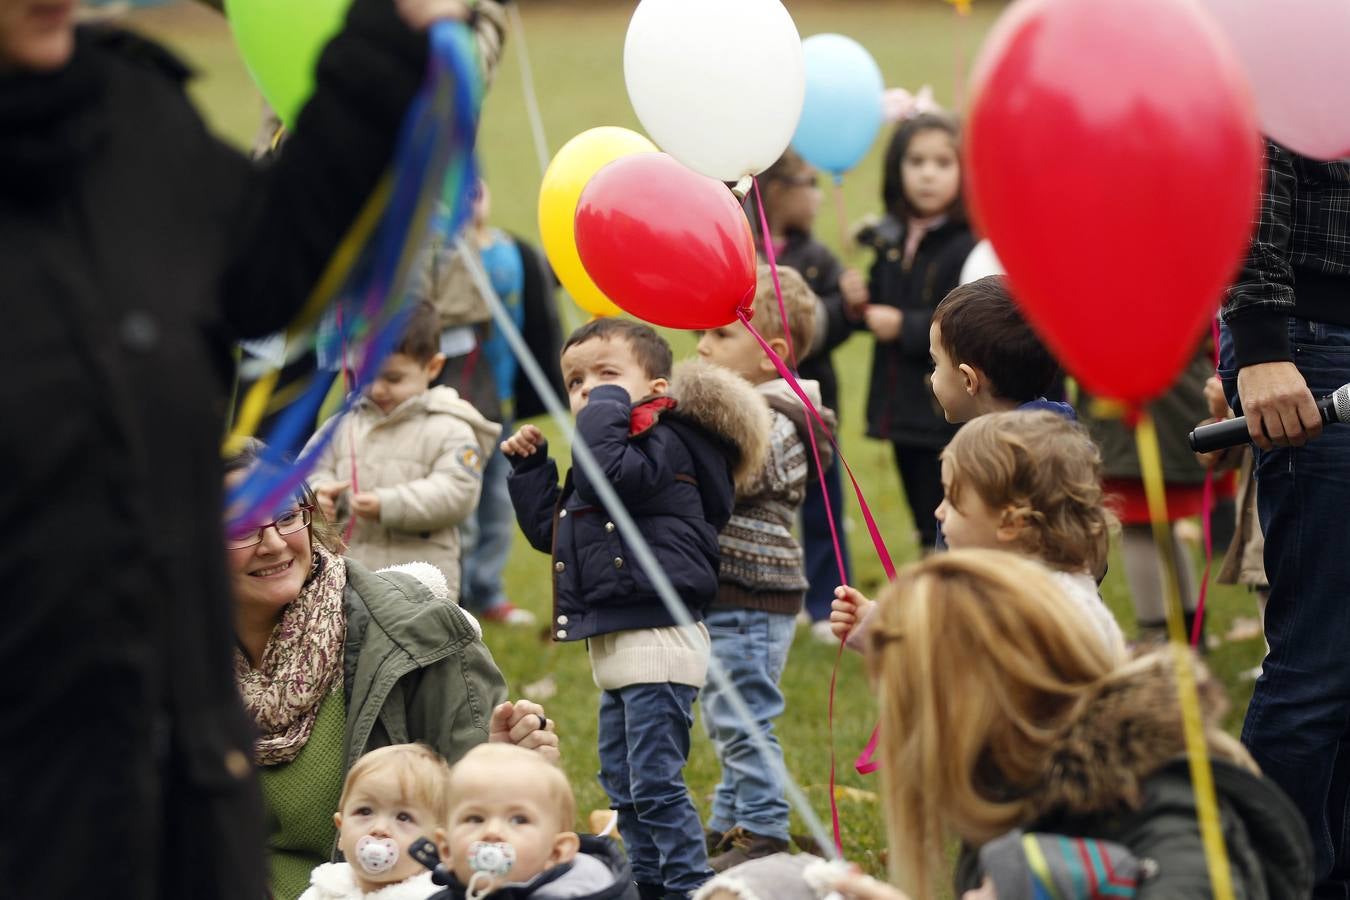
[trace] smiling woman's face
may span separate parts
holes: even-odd
[[[298,597],[312,566],[311,529],[307,527],[286,535],[279,534],[276,528],[268,527],[259,543],[239,549],[227,549],[227,562],[230,574],[232,592],[236,603],[256,612],[279,617],[283,609]],[[247,471],[236,471],[225,478],[227,492],[239,484],[247,475]]]
[[[0,72],[13,69],[49,71],[61,68],[68,62],[74,47],[74,18],[77,4],[75,0],[0,0]]]

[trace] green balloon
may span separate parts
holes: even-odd
[[[225,11],[245,65],[267,101],[288,127],[293,127],[301,109],[313,90],[316,64],[322,48],[341,28],[350,0],[225,0]]]

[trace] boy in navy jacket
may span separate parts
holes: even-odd
[[[558,641],[587,639],[595,684],[602,690],[599,727],[600,780],[619,815],[619,827],[643,898],[685,898],[710,877],[700,821],[681,778],[689,750],[693,703],[705,680],[710,644],[702,613],[718,593],[718,532],[729,520],[734,504],[734,482],[749,477],[762,466],[769,429],[767,404],[739,378],[715,366],[691,361],[673,373],[670,347],[653,329],[631,320],[604,318],[578,328],[563,346],[562,369],[577,429],[633,518],[695,624],[678,627],[644,571],[636,564],[585,473],[575,464],[562,486],[542,433],[527,424],[501,445],[514,468],[508,483],[520,526],[535,549],[551,553],[554,582],[553,633]]]

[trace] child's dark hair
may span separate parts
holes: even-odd
[[[394,351],[409,357],[424,365],[440,352],[440,321],[438,313],[430,302],[423,300],[416,305],[409,316],[404,334]]]
[[[619,339],[628,343],[635,358],[648,378],[669,378],[673,367],[673,355],[669,344],[653,329],[644,323],[617,317],[599,317],[579,327],[568,338],[561,349],[563,353],[572,347],[594,339]]]
[[[1025,319],[1011,297],[1005,275],[991,275],[953,289],[936,307],[931,322],[939,326],[942,346],[954,365],[967,364],[982,371],[988,378],[994,394],[1002,399],[1025,403],[1043,396],[1050,388],[1058,372],[1057,362]]]
[[[951,137],[953,144],[959,147],[959,128],[957,122],[949,116],[938,113],[922,113],[901,123],[893,133],[885,153],[882,194],[884,205],[888,213],[903,222],[914,216],[915,212],[909,199],[905,196],[901,168],[903,160],[914,137],[922,132],[933,130],[942,131]],[[947,213],[949,220],[962,222],[966,220],[964,200],[964,178],[958,184],[957,194]]]

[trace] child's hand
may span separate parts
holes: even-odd
[[[842,642],[868,614],[876,603],[851,586],[840,586],[835,589],[835,599],[832,601],[830,619],[832,633]]]
[[[351,481],[326,481],[314,485],[313,490],[320,509],[328,521],[332,522],[336,520],[336,500],[339,495],[350,488]]]
[[[908,896],[890,885],[866,875],[854,867],[854,871],[843,874],[833,883],[833,890],[848,900],[909,900]]]
[[[865,322],[868,328],[874,335],[878,341],[889,342],[898,339],[901,330],[903,315],[901,311],[893,307],[882,305],[869,305],[863,312]]]
[[[839,285],[842,296],[850,310],[855,311],[869,302],[870,296],[866,279],[859,270],[851,268],[843,272],[840,278]]]
[[[424,30],[436,21],[447,19],[466,21],[469,17],[469,5],[461,0],[394,0],[400,16],[409,27],[418,31]]]
[[[508,456],[514,456],[527,457],[532,455],[546,442],[542,432],[534,425],[525,425],[509,438],[501,444],[501,451]]]
[[[353,495],[351,501],[354,514],[373,521],[379,521],[381,506],[378,495],[374,492],[360,492]]]
[[[1208,404],[1211,416],[1218,421],[1232,417],[1232,411],[1228,405],[1221,381],[1217,376],[1211,376],[1205,383],[1203,393]]]

